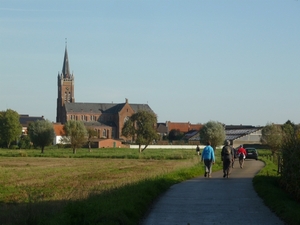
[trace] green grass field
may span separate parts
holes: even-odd
[[[73,154],[71,149],[63,148],[53,148],[49,149],[45,149],[45,151],[42,155],[40,149],[18,150],[20,149],[0,149],[0,157],[40,157],[63,158],[110,158],[133,159],[187,159],[191,159],[195,157],[195,150],[185,149],[147,149],[141,153],[138,152],[138,149],[122,148],[107,148],[93,149],[90,153],[88,149],[77,149],[77,153]]]
[[[46,149],[44,154],[41,154],[39,149],[35,150],[16,150],[0,149],[0,220],[2,225],[18,224],[138,224],[152,202],[172,185],[185,180],[202,175],[204,171],[204,165],[199,163],[199,158],[194,150],[162,150],[146,149],[141,155],[137,149],[93,149],[91,153],[86,149],[78,149],[76,155],[72,154],[72,149]],[[270,155],[268,151],[260,150],[260,155],[265,155],[266,166],[253,181],[254,186],[261,197],[268,203],[267,197],[272,200],[269,207],[278,204],[277,199],[272,194],[279,196],[278,192],[285,196],[273,179],[279,179],[274,171],[276,166],[270,160]],[[220,150],[216,151],[217,162],[213,168],[217,170],[221,169]],[[287,220],[292,217],[296,218],[293,214],[284,215],[276,213]],[[263,193],[273,188],[277,189],[268,196]],[[294,203],[284,208],[292,207],[297,209],[298,203]],[[280,206],[272,210],[280,210]]]

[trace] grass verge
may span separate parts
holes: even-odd
[[[184,168],[152,179],[148,179],[113,190],[107,192],[100,195],[92,195],[87,199],[83,201],[75,201],[68,204],[60,215],[53,219],[53,224],[59,223],[60,224],[92,224],[115,225],[123,224],[134,225],[139,224],[149,208],[149,207],[155,200],[158,196],[164,192],[171,186],[182,181],[196,177],[203,173],[203,169],[199,169],[199,164],[190,168]],[[214,169],[220,169],[217,164]]]
[[[146,212],[151,204],[161,193],[165,192],[168,188],[174,184],[194,177],[199,176],[199,166],[195,166],[187,169],[181,169],[175,172],[154,178],[141,181],[135,184],[131,184],[114,190],[109,191],[100,195],[92,195],[87,199],[83,201],[75,201],[68,204],[60,215],[53,219],[53,224],[57,223],[62,224],[101,224],[105,225],[122,224],[131,224],[135,225],[139,223],[141,219]]]
[[[263,200],[265,204],[285,222],[290,225],[300,225],[300,203],[296,202],[291,196],[280,188],[279,183],[279,175],[277,175],[277,166],[271,161],[264,156],[261,161],[264,161],[266,165],[253,179],[253,184],[255,189],[258,194]]]
[[[152,202],[172,185],[203,174],[204,167],[197,158],[190,160],[148,160],[118,159],[80,159],[20,157],[2,157],[0,161],[0,186],[4,190],[0,194],[0,220],[2,225],[15,224],[108,224],[138,224],[147,211]],[[221,169],[221,163],[217,163],[213,166],[214,171]]]

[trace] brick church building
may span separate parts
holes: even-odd
[[[121,139],[126,140],[126,138],[122,136],[121,132],[125,121],[133,114],[140,110],[145,110],[154,113],[148,104],[130,104],[127,99],[122,103],[112,104],[114,103],[83,103],[75,102],[74,92],[75,94],[74,81],[74,75],[70,73],[67,47],[65,47],[64,59],[63,63],[62,72],[58,74],[57,81],[58,94],[57,99],[57,107],[56,122],[63,124],[67,121],[74,120],[83,121],[86,127],[93,129],[97,131],[97,138]]]

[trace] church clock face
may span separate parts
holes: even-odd
[[[67,92],[69,89],[69,87],[66,87]]]

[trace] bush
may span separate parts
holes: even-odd
[[[282,159],[283,164],[280,181],[282,187],[289,193],[298,201],[300,201],[300,138],[296,135],[292,136],[287,140],[283,146],[282,151]]]
[[[10,149],[19,149],[19,146],[17,145],[10,145]]]
[[[19,154],[20,157],[27,157],[28,156],[26,152],[24,151],[20,151]]]
[[[31,148],[31,144],[29,136],[25,135],[27,136],[22,136],[18,144],[19,149],[29,149]]]

